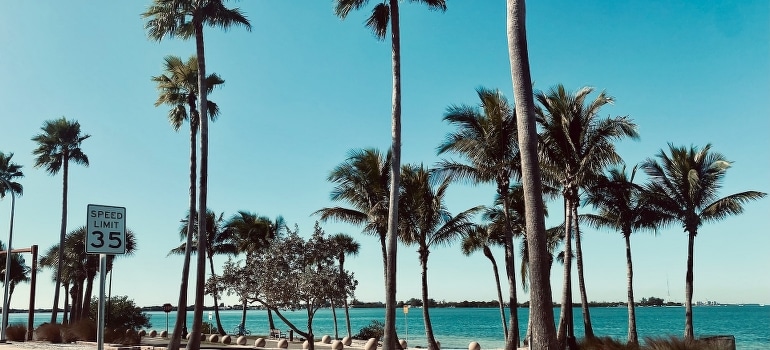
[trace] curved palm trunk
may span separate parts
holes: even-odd
[[[684,336],[685,340],[694,340],[694,333],[692,315],[692,306],[693,284],[693,269],[694,247],[694,241],[696,233],[693,232],[688,234],[688,250],[687,265],[685,294],[685,327]]]
[[[97,277],[94,275],[92,276],[88,276],[86,283],[85,291],[81,305],[81,310],[79,315],[79,319],[88,319],[90,316],[90,303],[92,296],[94,279]]]
[[[571,278],[572,250],[572,224],[571,211],[567,209],[569,208],[568,200],[565,196],[564,200],[565,220],[564,260],[563,285],[562,303],[561,301],[559,325],[557,333],[557,341],[561,344],[566,344],[567,340],[574,337],[574,332],[572,328],[572,301]]]
[[[272,311],[272,310],[268,308],[268,321],[270,329],[274,329],[276,328],[274,322]]]
[[[420,248],[426,252],[420,254],[420,261],[422,270],[421,275],[421,294],[423,306],[422,307],[422,312],[424,321],[426,336],[428,343],[428,350],[439,350],[438,344],[436,342],[433,331],[429,313],[428,292],[427,269],[428,253],[426,248]]]
[[[507,321],[505,315],[505,309],[502,295],[501,286],[498,267],[495,260],[489,247],[485,245],[483,248],[483,252],[485,256],[489,259],[492,265],[495,279],[500,315],[504,333],[504,340],[508,334],[508,330]]]
[[[518,348],[520,341],[519,336],[518,308],[516,278],[515,277],[515,265],[512,230],[511,231],[508,192],[508,179],[503,179],[504,183],[500,183],[498,191],[503,199],[505,224],[505,262],[506,270],[509,286],[509,298],[510,326],[506,340],[505,350],[514,350]]]
[[[582,250],[578,218],[578,209],[577,207],[579,200],[576,188],[575,190],[574,197],[578,200],[572,201],[573,221],[574,219],[575,233],[576,261],[578,277],[579,288],[581,300],[581,305],[584,327],[584,334],[586,339],[594,338],[590,315],[588,300],[585,285],[583,270]]]
[[[336,311],[335,305],[333,300],[330,300],[332,314],[333,318],[334,332],[335,340],[339,339],[337,320]]]
[[[398,0],[389,0],[391,20],[393,85],[392,100],[392,143],[391,147],[392,153],[390,193],[389,197],[387,263],[386,274],[386,310],[384,331],[383,348],[389,350],[400,348],[397,338],[395,326],[396,322],[396,265],[397,245],[398,211],[400,180],[401,134],[401,90],[400,55],[400,33]]]
[[[214,310],[216,323],[217,325],[218,333],[223,336],[227,334],[222,325],[220,316],[219,311],[219,304],[217,296],[218,292],[215,282],[213,289],[212,294],[214,302]],[[215,278],[213,259],[213,254],[208,254],[209,266],[210,264],[211,277]]]
[[[54,293],[54,297],[50,323],[55,324],[57,323],[57,316],[59,301],[59,294],[61,286],[61,280],[63,267],[64,253],[64,244],[66,232],[67,220],[67,205],[68,183],[68,154],[65,149],[62,161],[63,171],[63,185],[62,208],[62,214],[60,232],[56,278]]]
[[[549,274],[550,266],[544,218],[544,205],[542,199],[542,183],[537,151],[537,133],[535,125],[535,113],[527,45],[524,0],[507,0],[507,36],[517,122],[518,135],[521,157],[521,181],[524,191],[527,240],[530,263],[530,303],[533,334],[530,348],[541,350],[556,349],[553,310],[553,304]]]
[[[627,337],[629,345],[638,344],[638,339],[635,315],[635,308],[633,290],[633,272],[630,242],[630,231],[626,234],[624,234],[626,248],[627,270],[627,274],[628,318],[628,333]]]
[[[196,206],[195,208],[197,193],[195,183],[197,176],[197,151],[196,153],[197,129],[196,122],[190,120],[190,188],[189,209],[185,249],[179,295],[177,306],[177,313],[172,335],[166,350],[178,350],[181,344],[181,338],[187,336],[186,318],[187,320],[187,301],[188,283],[193,240],[194,222],[191,218],[195,217],[196,213]],[[192,108],[190,114],[193,115]]]
[[[347,290],[343,299],[344,305],[345,317],[346,321],[347,337],[352,338],[350,318],[349,311],[349,307],[347,299]],[[339,258],[340,266],[339,264],[340,270],[340,276],[344,275],[344,270],[345,254],[343,253]],[[344,288],[344,284],[340,283],[340,288]],[[335,335],[336,333],[336,317],[335,320]]]
[[[193,20],[196,43],[196,52],[198,60],[198,82],[200,99],[199,106],[201,133],[200,151],[201,155],[200,166],[198,209],[198,227],[207,227],[206,222],[208,161],[208,128],[207,105],[207,91],[205,83],[205,58],[203,34],[203,24],[200,18]],[[205,255],[207,243],[207,239],[198,239],[197,257],[195,305],[193,317],[192,333],[196,335],[201,333],[205,290],[204,286],[205,278]],[[193,336],[187,344],[187,350],[200,350],[200,337]],[[203,0],[197,0],[199,8],[203,8]]]

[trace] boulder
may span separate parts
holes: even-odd
[[[288,347],[288,341],[285,339],[280,339],[277,344],[277,347],[283,349],[287,349]]]
[[[168,332],[164,330],[159,333],[159,337],[164,338],[168,338]]]
[[[226,336],[222,336],[221,341],[222,344],[230,344],[232,341],[232,337],[229,335],[224,335]]]
[[[266,347],[265,346],[266,344],[266,340],[263,338],[257,338],[254,343],[254,346],[258,348]]]
[[[364,346],[364,350],[376,350],[378,346],[378,342],[376,338],[370,338],[366,343]]]
[[[239,345],[246,345],[248,339],[244,336],[239,336],[236,340],[236,344]]]
[[[399,342],[400,346],[404,349],[408,348],[407,347],[407,341],[404,339],[400,339]]]
[[[219,335],[217,334],[212,334],[208,336],[208,341],[212,343],[218,343],[219,341]]]
[[[148,335],[149,337],[153,338],[157,336],[157,331],[153,330],[151,330]]]
[[[331,342],[331,349],[334,350],[342,350],[344,347],[343,343],[339,340],[335,340]]]
[[[343,346],[350,346],[352,343],[352,338],[347,336],[342,339]]]
[[[477,342],[473,341],[469,343],[468,350],[481,350],[480,344]]]
[[[323,335],[321,339],[321,342],[325,344],[330,344],[331,342],[331,337],[327,335]]]

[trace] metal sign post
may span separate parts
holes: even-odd
[[[87,227],[85,245],[87,254],[100,254],[100,276],[98,309],[97,350],[104,350],[105,308],[104,298],[105,299],[106,264],[107,254],[125,254],[126,248],[125,216],[126,211],[125,207],[119,207],[89,204],[87,207]]]

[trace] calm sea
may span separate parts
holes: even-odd
[[[696,336],[719,335],[734,335],[738,349],[770,349],[770,306],[709,306],[705,307],[694,307],[693,316]],[[504,338],[498,308],[435,308],[429,310],[436,339],[441,342],[444,349],[466,349],[471,340],[479,342],[483,349],[499,349],[504,347]],[[639,339],[649,336],[658,337],[672,335],[681,337],[684,330],[684,307],[645,307],[636,309]],[[592,322],[596,336],[608,336],[625,341],[627,333],[627,309],[622,307],[591,308]],[[406,315],[398,308],[397,331],[400,337],[408,339],[409,347],[427,346],[421,309],[413,308]],[[352,331],[354,335],[374,319],[384,321],[384,309],[376,309],[350,308]],[[321,309],[316,314],[313,327],[316,338],[326,335],[335,336],[331,309]],[[263,310],[248,310],[246,326],[253,334],[268,334],[267,312]],[[220,313],[223,327],[227,330],[233,329],[241,321],[241,311],[223,309]],[[159,331],[166,329],[166,314],[162,312],[149,312],[152,328]],[[305,311],[284,313],[301,330],[306,323]],[[340,338],[346,335],[344,309],[337,309],[338,326]],[[583,333],[581,312],[577,307],[574,312],[575,318],[575,332],[579,337]],[[522,337],[527,323],[528,309],[518,309]],[[8,322],[26,324],[26,314],[11,314]],[[34,322],[35,326],[50,320],[50,313],[37,313]],[[281,320],[274,316],[277,327],[288,330]],[[174,322],[174,312],[169,319],[171,329]],[[204,321],[209,320],[208,310],[204,315]],[[559,308],[553,310],[558,319]]]

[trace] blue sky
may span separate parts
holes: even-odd
[[[182,258],[165,254],[179,244],[178,227],[187,205],[188,131],[173,132],[166,118],[167,107],[153,107],[157,94],[150,77],[162,73],[163,56],[171,54],[186,58],[195,52],[193,41],[168,40],[158,43],[147,40],[140,15],[151,1],[94,2],[77,1],[7,2],[0,14],[0,131],[0,151],[16,153],[13,160],[24,166],[24,196],[17,201],[14,248],[38,244],[43,251],[58,241],[62,178],[33,167],[33,137],[44,121],[65,116],[79,121],[90,137],[82,146],[92,166],[71,166],[68,230],[85,224],[86,205],[92,203],[127,207],[127,224],[138,236],[138,252],[115,263],[113,295],[127,295],[141,305],[176,303]],[[232,1],[249,15],[253,31],[206,29],[207,70],[221,75],[227,82],[209,97],[220,105],[222,115],[210,128],[209,208],[229,216],[242,209],[273,217],[280,215],[306,235],[312,232],[315,210],[331,205],[326,175],[354,148],[376,147],[384,151],[390,144],[391,67],[389,43],[377,41],[363,25],[367,12],[352,13],[344,22],[334,16],[331,1]],[[630,166],[673,144],[702,146],[708,143],[735,163],[726,178],[723,195],[746,190],[770,191],[770,138],[770,3],[759,0],[736,3],[728,1],[587,1],[540,1],[528,3],[528,36],[535,89],[547,89],[560,82],[572,91],[589,84],[616,97],[616,103],[601,110],[606,116],[629,115],[639,126],[641,141],[621,141],[617,149]],[[451,129],[441,118],[450,104],[476,104],[476,87],[499,88],[510,100],[512,93],[505,32],[505,1],[493,1],[449,1],[447,13],[432,12],[408,1],[402,5],[403,161],[431,165],[439,160],[435,148]],[[747,204],[745,214],[702,227],[695,243],[695,300],[770,303],[770,280],[762,276],[770,264],[766,218],[770,211],[770,199]],[[632,237],[636,298],[655,296],[683,302],[687,237],[676,224],[654,235],[645,232]],[[429,262],[430,297],[439,300],[491,300],[496,298],[490,264],[482,255],[464,257],[457,246],[433,249]],[[584,228],[585,277],[590,300],[619,301],[625,299],[624,243],[618,233]],[[360,281],[357,297],[362,300],[384,300],[379,241],[346,224],[324,223],[326,233],[348,232],[362,243],[361,253],[347,264]],[[419,266],[415,247],[399,248],[398,300],[419,297]],[[448,205],[453,212],[493,201],[493,188],[457,184],[450,188]],[[53,291],[50,272],[39,274],[37,306],[50,308]],[[10,200],[0,201],[0,239],[6,241]],[[26,308],[29,287],[21,284],[14,294],[11,307]],[[562,267],[553,267],[554,299],[560,299]],[[548,226],[561,221],[559,202],[552,202]]]

